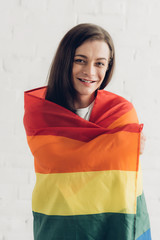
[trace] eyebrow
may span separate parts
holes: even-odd
[[[87,56],[79,54],[75,55],[75,57],[79,57],[77,56],[82,57],[86,59],[87,59]],[[107,59],[103,57],[102,58],[98,58],[95,60],[106,60],[107,62]]]

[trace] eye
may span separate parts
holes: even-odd
[[[96,65],[102,67],[106,65],[102,62],[97,62]]]
[[[85,61],[82,59],[74,59],[74,62],[80,64],[85,64]]]

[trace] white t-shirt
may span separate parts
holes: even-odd
[[[86,120],[89,120],[92,110],[94,104],[94,100],[89,106],[85,108],[81,108],[76,110],[76,114],[82,118]]]

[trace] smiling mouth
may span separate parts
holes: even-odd
[[[89,83],[93,83],[97,81],[88,80],[79,78],[77,79],[83,82]]]

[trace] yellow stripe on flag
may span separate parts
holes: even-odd
[[[138,190],[136,187],[136,172],[132,171],[118,171],[112,170],[110,171],[103,171],[70,173],[42,174],[38,173],[36,174],[37,178],[36,184],[33,193],[33,198],[32,205],[33,211],[49,215],[78,215],[95,214],[107,212],[124,213],[130,214],[135,213],[136,199],[137,195],[136,190],[139,195],[142,193],[142,189],[141,180],[138,184]]]

